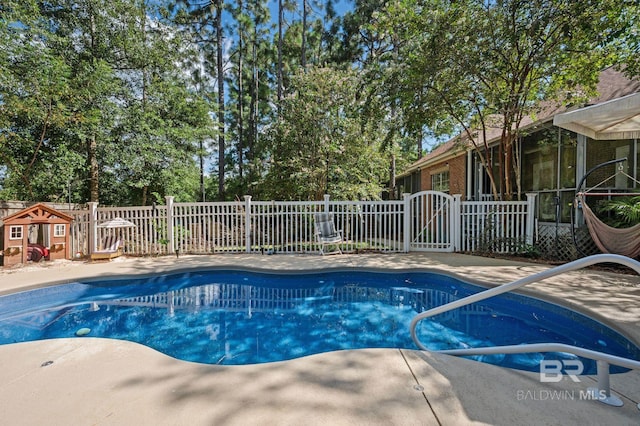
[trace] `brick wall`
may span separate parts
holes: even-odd
[[[465,195],[466,173],[466,155],[461,155],[456,157],[430,166],[422,169],[422,174],[420,190],[432,190],[431,176],[449,169],[450,189],[449,193],[452,195],[457,194]]]

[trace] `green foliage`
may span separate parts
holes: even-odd
[[[626,72],[629,77],[635,77],[640,76],[640,4],[634,0],[620,0],[620,9],[611,10],[606,19],[609,24],[604,30],[602,35],[607,41],[607,46],[615,57],[615,63]]]
[[[0,9],[0,197],[33,200],[97,200],[104,204],[150,204],[153,192],[189,202],[200,198],[199,157],[219,175],[205,178],[208,195],[230,199],[246,194],[276,198],[320,199],[326,191],[336,198],[377,198],[387,180],[392,188],[395,174],[422,153],[424,137],[463,132],[473,141],[485,164],[491,162],[482,140],[486,134],[503,132],[503,152],[496,176],[492,176],[495,190],[516,191],[519,183],[506,180],[520,160],[512,148],[523,115],[536,112],[533,106],[546,98],[577,103],[592,92],[601,66],[627,64],[624,68],[629,75],[638,75],[638,4],[629,0],[532,0],[480,1],[356,0],[344,17],[337,16],[332,2],[306,1],[305,23],[299,1],[283,0],[282,46],[266,0],[200,2],[192,0],[3,0]],[[217,25],[223,9],[226,26]],[[276,84],[282,75],[282,91]]]
[[[35,200],[51,192],[46,183],[54,176],[59,175],[59,170],[48,168],[59,166],[69,152],[64,145],[64,131],[73,121],[73,109],[74,95],[71,89],[71,69],[45,41],[58,39],[49,30],[46,23],[33,2],[9,2],[5,3],[0,26],[0,39],[3,47],[0,52],[0,164],[7,168],[7,177],[4,182],[4,191],[16,198]],[[75,166],[62,164],[66,173]]]
[[[175,66],[196,53],[161,17],[160,2],[113,0],[59,0],[52,2],[3,2],[0,23],[0,39],[4,48],[0,52],[0,164],[5,170],[1,196],[31,200],[53,200],[71,197],[74,203],[97,198],[104,204],[147,204],[149,191],[173,191],[188,202],[196,198],[197,192],[191,182],[197,182],[194,159],[198,142],[214,134],[207,104],[190,90],[185,73]]]
[[[640,223],[640,195],[636,196],[630,197],[622,197],[610,200],[603,200],[598,203],[596,209],[599,215],[603,217],[603,221],[613,227],[621,228],[630,227]]]
[[[284,99],[281,115],[266,136],[272,151],[266,177],[259,191],[264,197],[288,200],[321,200],[325,193],[336,199],[371,199],[379,196],[385,175],[385,164],[379,150],[381,141],[376,126],[372,124],[363,125],[360,112],[364,101],[359,95],[359,80],[356,73],[351,71],[338,71],[326,68],[310,68],[305,72],[300,72],[292,78],[293,93]]]
[[[478,152],[492,184],[495,196],[503,195],[507,198],[520,193],[520,182],[511,180],[512,171],[518,169],[520,159],[515,144],[523,117],[534,112],[541,100],[557,99],[564,102],[568,96],[574,104],[593,93],[600,70],[612,60],[604,35],[612,22],[607,18],[620,12],[621,4],[615,0],[578,2],[571,0],[511,0],[489,3],[479,0],[450,1],[434,0],[426,2],[415,0],[402,0],[390,3],[384,11],[376,15],[373,28],[392,42],[395,48],[381,55],[381,75],[385,82],[386,97],[399,104],[406,118],[406,127],[415,129],[426,123],[431,129],[450,129],[458,127]],[[495,161],[499,165],[497,175],[489,165],[494,163],[486,140],[500,136],[501,154]]]

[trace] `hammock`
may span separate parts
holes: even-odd
[[[637,224],[632,227],[626,228],[614,228],[602,222],[589,207],[585,201],[581,194],[578,198],[582,206],[583,215],[587,224],[591,237],[600,250],[605,253],[619,254],[634,258],[640,255],[640,224]]]

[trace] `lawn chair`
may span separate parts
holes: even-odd
[[[109,235],[104,238],[102,245],[102,249],[96,251],[91,254],[91,260],[111,259],[122,255],[122,247],[120,246],[121,242],[117,236],[113,235]]]
[[[315,221],[314,223],[317,240],[320,246],[320,252],[323,256],[325,253],[324,248],[328,245],[335,245],[336,250],[326,254],[332,254],[337,253],[342,254],[339,244],[343,241],[341,231],[337,230],[336,229],[333,217],[333,213],[315,213],[314,217]]]

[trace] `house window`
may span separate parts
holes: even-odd
[[[10,239],[13,240],[18,240],[23,238],[23,227],[21,226],[11,226],[10,229]]]
[[[432,184],[432,190],[437,191],[448,193],[450,185],[449,184],[449,170],[438,173],[436,173],[431,176]]]
[[[66,234],[66,226],[63,224],[55,224],[54,227],[54,237],[64,237]]]

